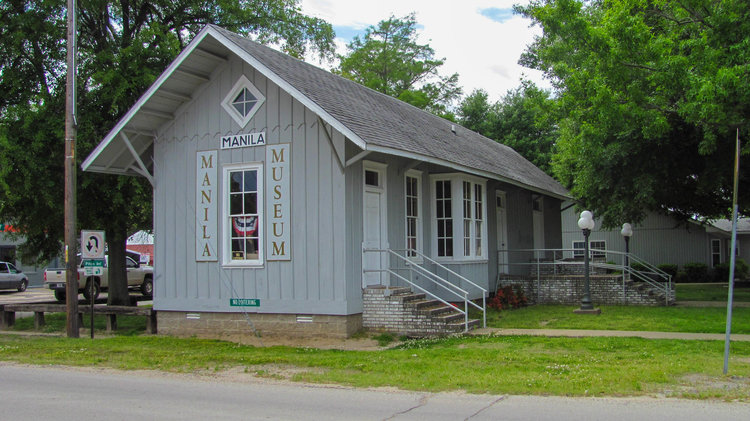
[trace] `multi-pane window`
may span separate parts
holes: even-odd
[[[222,106],[240,127],[245,127],[260,108],[265,101],[265,97],[243,74],[228,93],[222,102]]]
[[[413,258],[417,257],[416,251],[421,251],[420,237],[421,233],[421,223],[422,219],[421,215],[420,202],[421,189],[419,176],[414,173],[406,175],[405,179],[406,205],[406,240],[407,256]]]
[[[452,207],[452,192],[450,180],[437,180],[435,184],[436,194],[436,210],[437,232],[437,256],[442,257],[453,256],[453,230]]]
[[[227,263],[244,264],[260,264],[262,259],[262,234],[261,230],[262,222],[262,184],[261,169],[259,165],[246,165],[241,167],[225,168],[225,181],[228,185],[227,209],[225,208],[226,221],[225,230],[225,238],[229,238],[228,252],[229,256],[224,259]]]
[[[246,117],[252,111],[253,107],[257,104],[258,100],[251,92],[247,87],[244,87],[235,98],[232,102],[232,105],[238,112],[242,117]]]
[[[711,239],[712,266],[713,267],[719,265],[721,262],[721,239]]]
[[[468,256],[471,255],[471,245],[472,211],[471,182],[465,181],[463,183],[463,222],[464,252],[464,256]]]
[[[605,257],[606,241],[602,240],[591,240],[589,243],[589,252],[590,258]],[[574,257],[583,257],[585,254],[585,241],[573,241]]]
[[[486,258],[486,229],[485,218],[486,190],[484,181],[473,177],[460,174],[450,174],[448,175],[436,175],[431,177],[434,184],[434,201],[435,205],[434,224],[436,236],[434,245],[436,256],[460,260],[479,259]],[[453,245],[454,238],[458,245],[454,250]],[[452,201],[453,196],[458,200]]]
[[[483,212],[483,188],[481,184],[474,184],[474,216],[473,220],[474,224],[474,256],[482,256],[483,252],[482,247],[482,237],[484,217]]]

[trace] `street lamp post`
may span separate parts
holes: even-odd
[[[621,234],[625,241],[625,251],[623,269],[623,273],[629,273],[629,242],[630,238],[633,234],[632,227],[630,223],[625,223],[622,225]]]
[[[584,258],[584,289],[585,287],[584,296],[581,301],[581,305],[580,309],[574,311],[577,313],[594,314],[600,314],[600,309],[595,309],[592,303],[590,290],[589,261],[589,236],[592,230],[595,226],[592,213],[586,210],[581,213],[578,223],[579,228],[582,229],[585,241],[584,250],[585,251]]]

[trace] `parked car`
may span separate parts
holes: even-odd
[[[28,277],[23,272],[19,270],[11,263],[0,261],[0,289],[15,289],[19,292],[23,292],[27,289],[29,282]]]

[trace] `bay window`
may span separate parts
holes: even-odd
[[[436,258],[443,260],[483,260],[487,258],[486,252],[487,228],[485,219],[486,211],[486,180],[462,174],[446,174],[430,176],[433,189],[432,200],[434,204],[432,216],[433,233],[433,253]],[[459,247],[454,247],[454,242],[458,243]]]

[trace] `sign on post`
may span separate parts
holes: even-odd
[[[82,259],[105,259],[105,231],[81,231],[81,253]]]
[[[83,263],[84,271],[86,276],[101,276],[103,273],[104,260],[84,260]]]

